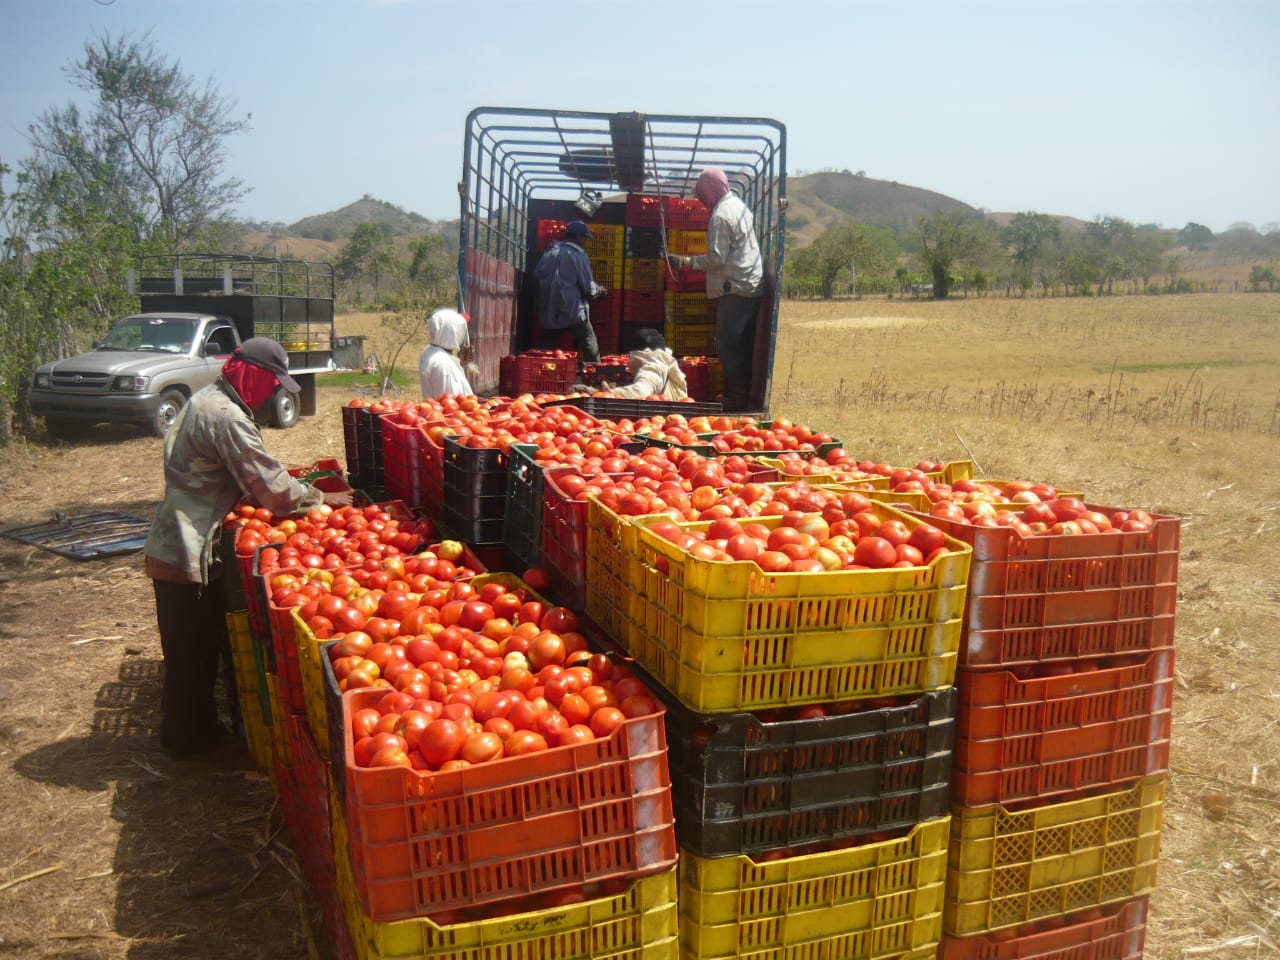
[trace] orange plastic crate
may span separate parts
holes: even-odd
[[[1137,664],[1115,665],[1057,676],[1023,679],[1006,670],[959,668],[955,683],[960,696],[952,772],[952,803],[969,807],[1051,798],[1091,788],[1112,788],[1168,769],[1170,748],[1174,650],[1170,646],[1150,653]]]
[[[406,767],[357,768],[350,733],[350,716],[360,708],[373,705],[386,691],[372,689],[347,692],[343,697],[346,819],[360,902],[370,919],[390,921],[615,878],[638,878],[673,867],[677,855],[662,712],[626,720],[612,737],[442,773],[422,773]]]
[[[1068,536],[1043,535],[1024,537],[1006,527],[977,527],[936,517],[928,519],[951,536],[973,546],[973,561],[964,621],[965,637],[961,645],[961,666],[1005,666],[1121,654],[1143,653],[1173,645],[1180,530],[1179,518],[1156,515],[1152,531]],[[1090,509],[1111,513],[1113,508],[1090,505]]]
[[[1014,935],[995,939],[988,936],[958,937],[943,935],[937,954],[938,960],[1143,960],[1149,898],[1141,897],[1123,904],[1066,917],[1060,925],[1033,924],[1015,930]]]

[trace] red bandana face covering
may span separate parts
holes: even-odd
[[[250,410],[256,411],[264,402],[271,398],[279,384],[279,380],[274,373],[263,368],[232,357],[223,365],[222,376],[232,387]]]

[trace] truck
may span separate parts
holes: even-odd
[[[768,414],[784,254],[786,198],[786,128],[781,122],[765,118],[598,112],[492,107],[472,109],[466,120],[460,195],[459,309],[471,315],[471,354],[479,370],[478,393],[498,390],[502,358],[527,350],[535,341],[538,319],[533,267],[548,242],[572,220],[585,220],[593,233],[588,247],[597,281],[612,293],[592,306],[592,321],[603,353],[621,352],[633,345],[634,331],[645,325],[661,330],[676,355],[715,357],[714,311],[696,277],[680,277],[665,264],[668,253],[696,253],[700,224],[704,244],[707,212],[692,195],[698,176],[707,166],[719,166],[753,214],[764,265],[765,289],[755,327],[751,409]]]
[[[216,380],[226,360],[244,340],[257,336],[278,340],[288,352],[290,372],[301,389],[297,395],[280,388],[268,407],[270,425],[291,428],[301,416],[316,413],[316,376],[321,372],[362,367],[363,337],[337,338],[334,326],[334,271],[329,264],[285,258],[233,254],[189,253],[144,257],[128,275],[128,292],[139,297],[141,312],[120,319],[89,352],[45,364],[34,373],[28,400],[33,414],[43,417],[51,437],[73,440],[98,422],[141,424],[163,438],[192,394]]]

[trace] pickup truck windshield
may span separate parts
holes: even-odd
[[[115,326],[98,346],[99,350],[154,351],[172,353],[189,353],[197,324],[196,320],[161,317],[134,317],[125,320]]]

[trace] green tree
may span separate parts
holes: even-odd
[[[1255,264],[1250,271],[1248,280],[1254,292],[1259,292],[1265,283],[1269,292],[1274,292],[1277,277],[1273,268]]]
[[[1188,222],[1182,229],[1178,231],[1177,238],[1178,243],[1193,252],[1201,251],[1207,249],[1214,239],[1214,234],[1210,228],[1195,222]]]
[[[413,241],[410,247],[409,278],[420,285],[428,300],[434,302],[444,300],[455,289],[456,261],[449,254],[444,239],[440,234],[429,233]]]
[[[811,246],[814,258],[813,268],[822,287],[824,299],[831,299],[835,281],[842,272],[848,273],[852,264],[857,277],[885,277],[902,252],[887,231],[845,220],[828,228]]]
[[[342,249],[335,265],[335,272],[339,278],[350,281],[353,285],[355,300],[360,302],[360,280],[367,276],[373,280],[375,301],[379,296],[382,277],[394,269],[395,263],[394,246],[390,234],[374,223],[358,223]]]
[[[1046,214],[1030,212],[1019,212],[1014,215],[1008,225],[1000,231],[1000,241],[1009,251],[1015,278],[1022,284],[1034,275],[1043,258],[1060,236],[1060,226],[1054,218]],[[1030,287],[1027,282],[1022,289]]]
[[[969,275],[990,263],[998,253],[998,232],[993,222],[982,217],[959,211],[938,211],[930,216],[917,218],[914,232],[918,257],[933,279],[933,299],[946,299],[957,275],[964,276],[967,270]]]
[[[46,111],[28,130],[35,153],[28,167],[37,191],[61,206],[83,202],[86,193],[95,206],[138,220],[144,237],[159,233],[175,251],[206,225],[225,217],[245,192],[241,181],[223,176],[227,138],[248,129],[248,120],[233,117],[234,104],[223,97],[211,79],[199,84],[156,51],[150,40],[105,37],[85,45],[84,57],[67,68],[73,84],[96,98],[87,116],[74,104]],[[54,188],[72,186],[70,195],[60,195]]]

